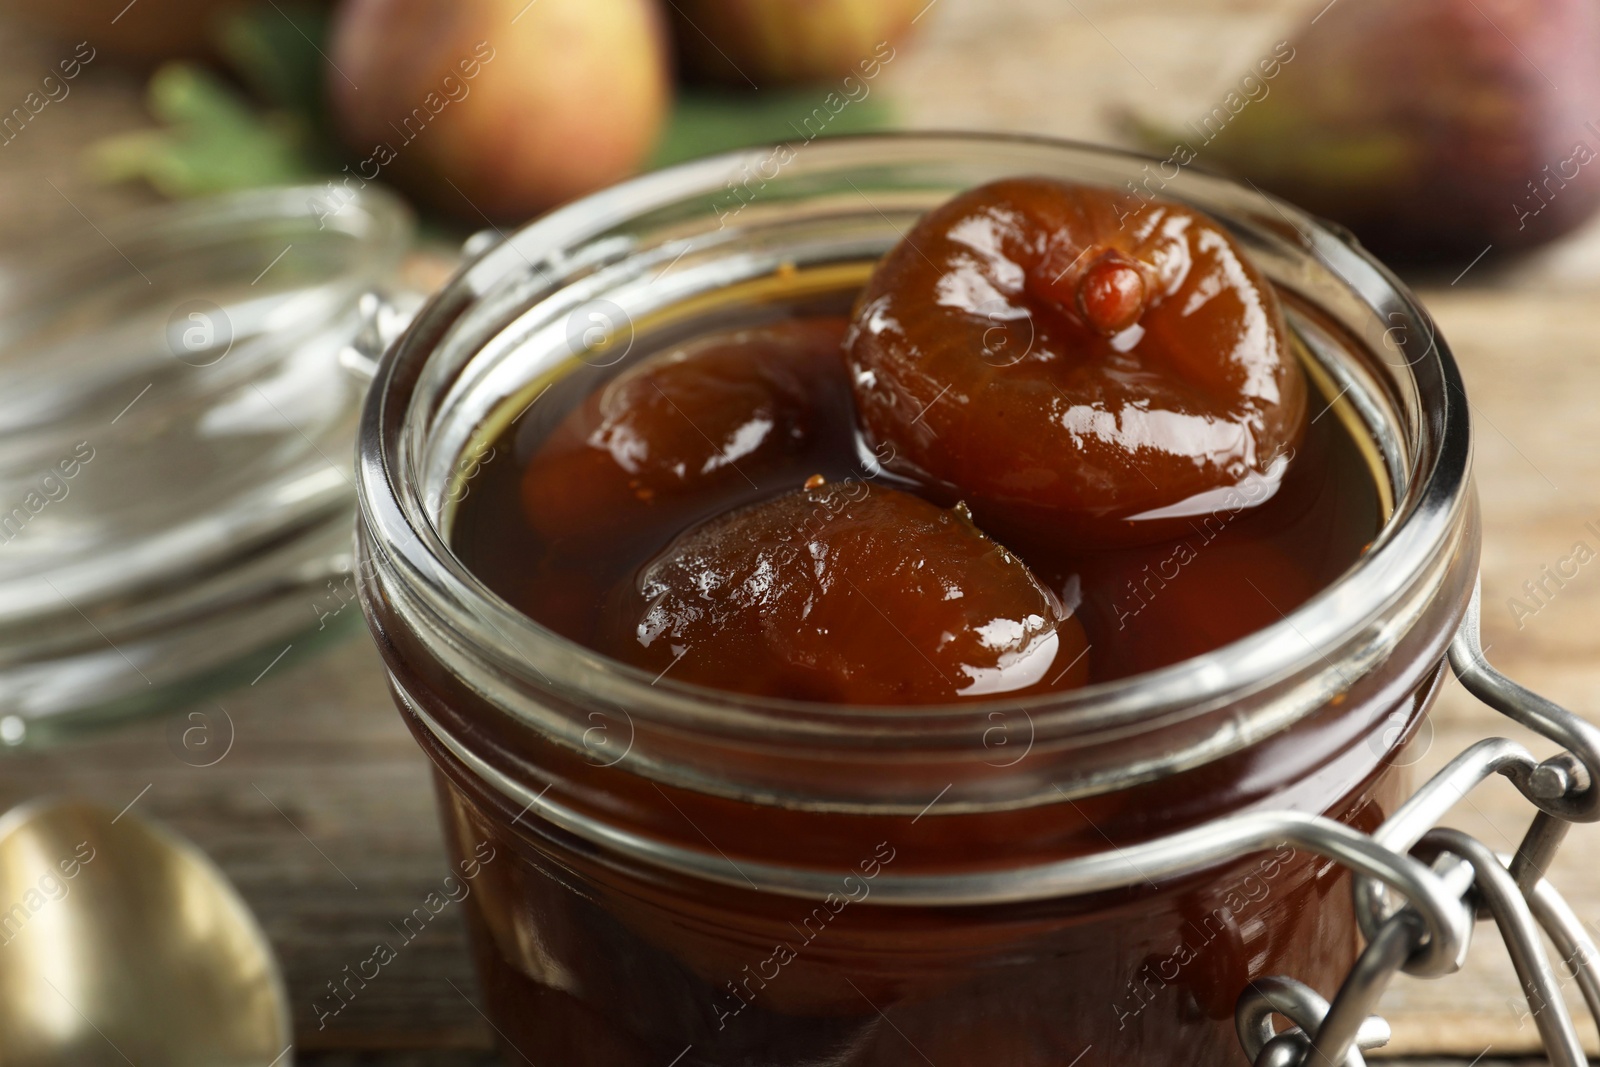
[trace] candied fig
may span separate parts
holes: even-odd
[[[858,304],[846,345],[861,422],[871,439],[892,446],[894,469],[948,484],[1001,531],[1039,527],[1107,543],[1168,537],[1213,495],[1254,479],[1279,480],[1305,422],[1306,384],[1293,355],[1277,294],[1219,225],[1181,205],[1041,177],[999,181],[963,194],[927,214],[877,267]]]
[[[947,511],[908,493],[850,480],[798,490],[712,519],[686,533],[655,559],[619,597],[619,654],[646,669],[717,688],[784,697],[859,704],[913,704],[1082,685],[1087,676],[1084,631],[1020,560],[979,531],[963,507]]]
[[[524,510],[533,528],[549,540],[629,530],[648,514],[655,525],[667,518],[688,522],[746,489],[752,494],[771,491],[782,478],[804,477],[822,449],[849,453],[849,395],[839,349],[846,324],[838,318],[817,318],[715,334],[651,356],[592,394],[562,422],[530,460],[523,479]]]

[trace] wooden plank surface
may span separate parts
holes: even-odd
[[[1473,407],[1476,475],[1483,511],[1484,641],[1496,666],[1551,698],[1591,714],[1600,709],[1600,656],[1594,622],[1600,615],[1600,570],[1584,569],[1532,616],[1511,609],[1510,598],[1526,601],[1521,584],[1569,553],[1580,539],[1600,550],[1600,539],[1584,526],[1600,517],[1600,451],[1586,437],[1595,423],[1591,398],[1600,387],[1600,365],[1592,341],[1600,327],[1600,305],[1585,292],[1538,294],[1522,289],[1479,288],[1471,291],[1427,289],[1423,295],[1459,359]],[[1400,981],[1388,997],[1397,1051],[1478,1054],[1491,1045],[1500,1052],[1532,1050],[1537,1040],[1503,951],[1491,935],[1480,939],[1465,972],[1445,982]],[[1492,733],[1527,738],[1453,684],[1440,700],[1432,746],[1417,770],[1432,770],[1475,739]],[[1451,821],[1507,853],[1528,822],[1527,807],[1508,784],[1497,780],[1471,796]],[[1596,827],[1577,827],[1554,867],[1553,876],[1593,934],[1600,931],[1600,876],[1595,864]],[[1529,745],[1542,756],[1553,746]],[[1586,1025],[1592,1050],[1594,1027]]]
[[[488,1043],[457,915],[447,911],[342,1013],[318,1027],[311,1000],[446,875],[427,767],[388,703],[375,654],[363,635],[323,652],[293,650],[258,682],[220,697],[234,732],[232,749],[216,766],[196,769],[179,758],[166,721],[139,722],[84,743],[0,764],[0,807],[46,792],[73,792],[161,817],[195,839],[222,865],[260,916],[287,970],[303,1062],[326,1066],[457,1067],[485,1063]],[[1484,503],[1485,632],[1495,661],[1519,680],[1577,709],[1600,710],[1600,565],[1586,568],[1535,614],[1517,619],[1506,600],[1580,539],[1600,547],[1584,524],[1600,518],[1600,450],[1593,439],[1600,373],[1594,338],[1600,335],[1600,228],[1600,223],[1561,245],[1515,265],[1490,254],[1453,286],[1445,277],[1421,290],[1460,360],[1475,408],[1477,480]],[[1102,141],[1119,136],[1112,100],[1180,118],[1207,109],[1229,78],[1270,47],[1307,5],[1283,0],[937,0],[924,17],[922,41],[898,55],[881,82],[914,126],[1028,130]],[[146,199],[137,192],[97,188],[84,180],[76,153],[87,140],[142,124],[137,81],[103,64],[0,156],[0,242],[25,242],[52,225],[105,217]],[[1443,982],[1399,981],[1385,1003],[1395,1030],[1393,1054],[1497,1061],[1533,1052],[1536,1033],[1515,1002],[1517,986],[1501,951],[1485,936],[1465,973]],[[1441,701],[1423,772],[1488,732],[1514,732],[1453,685]],[[1579,915],[1600,932],[1600,874],[1592,860],[1600,831],[1579,827],[1554,870]],[[1496,784],[1471,798],[1454,822],[1509,850],[1528,818],[1515,792]],[[18,98],[54,58],[53,50],[0,24],[0,99]]]

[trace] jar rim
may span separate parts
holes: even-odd
[[[1417,444],[1405,485],[1396,487],[1394,511],[1373,545],[1347,572],[1277,622],[1212,652],[1148,672],[1043,697],[998,697],[951,705],[881,708],[741,695],[659,678],[601,655],[544,627],[492,593],[456,558],[424,506],[417,475],[420,451],[447,385],[436,359],[442,340],[504,293],[506,280],[570,261],[632,217],[722,191],[730,177],[782,151],[784,146],[765,146],[678,164],[594,193],[533,221],[467,263],[427,303],[383,358],[364,410],[356,472],[365,543],[385,595],[421,626],[451,635],[436,643],[480,658],[521,683],[608,702],[669,728],[724,737],[852,748],[937,747],[958,736],[970,744],[972,723],[998,714],[1027,716],[1031,739],[1096,743],[1209,714],[1205,740],[1128,773],[1140,777],[1210,760],[1277,730],[1326,702],[1327,693],[1256,715],[1229,711],[1234,699],[1300,675],[1339,675],[1339,664],[1380,659],[1398,636],[1392,617],[1400,600],[1425,601],[1440,587],[1439,573],[1461,554],[1459,531],[1470,519],[1470,431],[1467,405],[1456,363],[1425,309],[1393,274],[1334,226],[1276,199],[1200,171],[1184,172],[1182,191],[1161,194],[1257,230],[1286,256],[1309,267],[1320,263],[1382,321],[1430,343],[1401,370],[1415,382],[1415,395],[1404,402]],[[905,166],[946,157],[982,157],[989,166],[1016,160],[1014,173],[1125,174],[1159,163],[1154,157],[1057,139],[1009,134],[920,132],[829,137],[790,150],[791,170],[812,176],[857,165]]]

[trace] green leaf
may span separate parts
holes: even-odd
[[[309,139],[303,122],[286,113],[258,115],[241,95],[215,75],[194,64],[177,62],[164,65],[153,74],[148,90],[148,108],[167,128],[116,136],[90,146],[90,166],[106,181],[145,180],[165,195],[179,197],[301,181],[316,172],[305,151]]]
[[[785,90],[764,89],[757,92],[692,89],[682,90],[649,166],[655,168],[718,152],[767,143],[805,141],[821,136],[878,131],[895,126],[894,109],[879,95],[871,93],[853,100],[840,91],[814,88]]]

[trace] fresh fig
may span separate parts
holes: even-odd
[[[1348,227],[1374,252],[1399,261],[1456,265],[1493,245],[1498,251],[1530,247],[1569,232],[1600,208],[1600,5],[1591,0],[1335,0],[1290,37],[1269,68],[1254,72],[1211,113],[1180,131],[1172,162],[1220,168]]]
[[[872,77],[868,70],[892,58],[894,42],[902,40],[929,0],[673,0],[675,40],[684,71],[705,80],[753,88],[845,78],[850,75]]]
[[[519,220],[625,177],[637,169],[655,144],[670,98],[670,59],[663,22],[654,0],[350,0],[338,13],[330,49],[329,92],[340,130],[357,161],[346,168],[347,182],[388,179],[433,206],[468,219]]]

